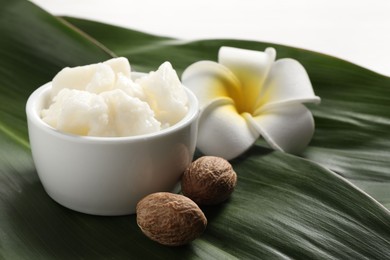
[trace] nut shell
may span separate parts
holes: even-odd
[[[148,195],[140,201],[139,201],[136,208],[137,218],[137,224],[145,235],[151,239],[161,244],[171,246],[178,246],[186,244],[198,237],[203,233],[207,225],[207,219],[197,204],[190,199],[182,195],[165,192],[159,192]]]
[[[186,170],[183,175],[181,183],[182,193],[191,199],[199,205],[214,205],[220,203],[228,198],[232,192],[233,192],[237,182],[237,175],[228,161],[220,157],[208,156],[203,156],[192,163]]]

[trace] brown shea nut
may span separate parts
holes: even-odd
[[[190,165],[186,170],[183,175],[181,183],[182,193],[191,199],[199,205],[215,205],[227,199],[233,191],[237,182],[237,176],[230,163],[223,158],[211,156],[203,156],[190,164]]]
[[[203,233],[207,225],[207,219],[197,204],[190,199],[182,195],[165,192],[159,192],[148,195],[138,202],[136,209],[137,219],[137,224],[145,235],[151,239],[161,244],[171,246],[178,246],[186,244],[198,237]]]

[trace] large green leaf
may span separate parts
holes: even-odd
[[[38,179],[31,157],[27,135],[24,107],[29,94],[41,84],[51,79],[60,68],[105,60],[112,56],[111,49],[117,54],[129,57],[135,69],[142,71],[152,70],[165,60],[170,60],[180,73],[191,62],[201,59],[215,59],[219,45],[229,45],[260,49],[270,44],[229,40],[183,42],[81,20],[68,19],[71,23],[103,43],[107,48],[67,23],[48,14],[26,1],[0,1],[0,209],[0,259],[35,259],[112,258],[116,259],[139,258],[279,258],[326,259],[330,258],[353,259],[390,259],[390,214],[385,208],[337,175],[323,167],[306,159],[269,150],[257,144],[246,154],[232,162],[238,174],[238,185],[230,200],[216,207],[204,208],[209,224],[204,235],[189,245],[176,248],[164,247],[146,238],[137,227],[134,216],[112,217],[97,217],[71,211],[57,204],[48,197]],[[324,100],[321,106],[313,107],[318,131],[306,156],[342,174],[367,180],[386,180],[386,156],[371,158],[389,143],[385,132],[386,114],[376,110],[375,104],[386,109],[385,101],[388,79],[344,62],[317,54],[277,45],[280,56],[296,57],[308,68],[317,92]],[[352,127],[342,112],[359,100],[356,120],[377,118],[372,127],[367,123],[363,129],[359,123]],[[365,165],[367,173],[361,169],[363,165],[353,154],[367,154]],[[364,136],[362,144],[355,139],[360,135]],[[352,155],[348,157],[342,151],[350,150]],[[381,138],[385,141],[379,145],[374,143]],[[383,165],[374,166],[379,159]],[[360,117],[364,109],[366,117]],[[357,90],[349,92],[354,85]],[[364,98],[366,91],[371,94]]]

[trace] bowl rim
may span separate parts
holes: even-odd
[[[51,135],[77,142],[92,143],[111,143],[136,142],[159,138],[170,135],[173,133],[186,127],[194,122],[197,124],[197,119],[199,118],[200,110],[199,102],[194,93],[188,88],[184,86],[188,99],[188,112],[179,122],[169,127],[156,132],[145,134],[132,136],[114,137],[88,136],[84,136],[68,133],[58,130],[44,122],[39,114],[38,109],[40,102],[44,102],[44,100],[50,93],[52,82],[50,81],[39,87],[30,94],[26,103],[26,113],[28,121],[40,129]],[[132,72],[131,75],[136,78],[148,73]]]

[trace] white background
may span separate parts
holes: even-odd
[[[66,15],[99,21],[159,35],[185,39],[231,38],[264,41],[298,47],[331,55],[344,59],[383,74],[390,76],[390,0],[230,0],[115,0],[31,0],[54,15]]]

